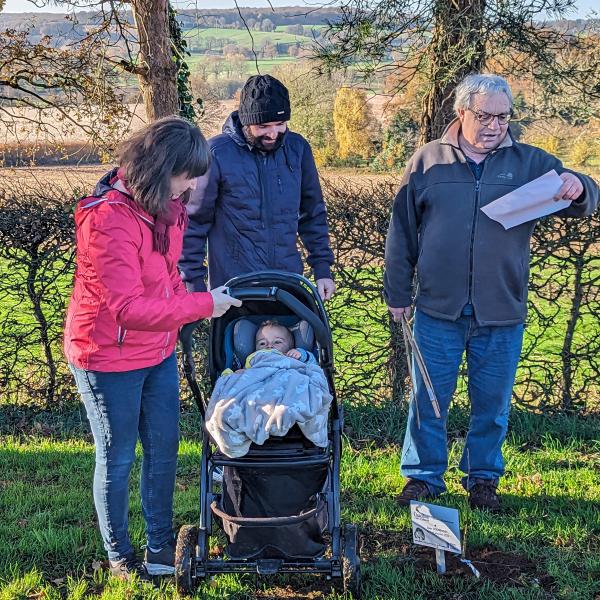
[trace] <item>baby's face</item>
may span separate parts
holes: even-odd
[[[291,334],[284,326],[272,326],[268,325],[258,330],[256,337],[256,350],[273,349],[277,350],[285,354],[292,348]]]

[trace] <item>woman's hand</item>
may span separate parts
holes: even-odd
[[[213,299],[213,310],[211,318],[215,318],[224,315],[231,306],[239,307],[242,305],[242,301],[229,295],[227,292],[226,286],[221,286],[210,291]]]

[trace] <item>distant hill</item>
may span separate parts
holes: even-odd
[[[274,12],[267,8],[240,8],[243,18],[252,30],[257,22],[261,22],[267,19],[273,24],[273,28],[293,25],[312,26],[324,25],[328,21],[336,21],[339,16],[339,10],[335,8],[309,9],[305,7],[291,7],[277,7]],[[43,28],[48,25],[50,29],[57,29],[62,32],[73,27],[73,19],[75,19],[75,28],[85,28],[98,24],[98,11],[79,11],[76,16],[58,13],[0,13],[0,29],[13,28],[19,29],[32,25],[36,28]],[[178,11],[178,19],[185,30],[197,27],[204,28],[246,28],[236,9],[183,9]],[[132,22],[131,13],[127,13],[127,19]]]
[[[209,30],[214,37],[229,38],[235,43],[240,41],[232,30],[248,31],[263,33],[273,32],[290,35],[284,43],[293,43],[292,36],[302,37],[316,38],[326,24],[337,21],[341,15],[338,7],[331,7],[314,9],[303,6],[277,7],[274,11],[266,7],[260,8],[240,7],[241,16],[236,9],[182,9],[178,11],[178,19],[183,29],[187,31],[193,30],[197,34],[203,30]],[[89,30],[100,22],[99,13],[95,11],[82,11],[72,15],[53,13],[0,13],[0,31],[11,28],[19,30],[29,28],[31,42],[36,42],[43,36],[53,36],[55,45],[65,44],[83,38]],[[598,24],[599,19],[591,20],[578,19],[547,22],[552,26],[563,31],[577,33],[594,23]],[[125,13],[125,20],[133,21],[131,13]],[[274,43],[282,43],[284,39],[270,40]],[[220,34],[214,32],[219,29],[225,31]]]
[[[308,38],[315,38],[328,22],[336,21],[339,17],[339,10],[332,8],[309,10],[305,7],[278,7],[274,12],[264,8],[240,8],[243,20],[237,10],[231,9],[187,9],[178,11],[178,19],[185,34],[189,41],[196,40],[192,47],[192,51],[205,51],[200,38],[216,38],[229,43],[251,46],[249,30],[257,43],[266,41],[279,46],[280,51],[284,50],[284,45],[300,44]],[[97,11],[82,11],[72,15],[53,13],[0,13],[0,32],[5,29],[28,30],[31,43],[39,43],[44,36],[50,36],[52,45],[56,47],[64,46],[83,38],[102,21]],[[133,23],[131,13],[126,13],[124,18]],[[119,42],[116,34],[111,36],[114,42]]]

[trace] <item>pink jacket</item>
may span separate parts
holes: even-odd
[[[177,267],[186,220],[184,206],[176,225],[169,227],[169,252],[164,256],[153,249],[153,218],[145,212],[127,194],[121,180],[113,179],[109,183],[113,187],[101,197],[88,197],[79,201],[75,213],[77,248],[75,283],[66,318],[64,349],[68,361],[81,369],[108,372],[126,371],[157,365],[174,351],[179,327],[183,324],[211,316],[213,308],[212,296],[208,293],[188,293],[181,280]]]

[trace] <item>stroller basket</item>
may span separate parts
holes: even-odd
[[[213,501],[211,508],[229,539],[227,554],[232,558],[278,558],[311,559],[323,554],[326,546],[322,533],[327,526],[327,516],[326,503],[321,494],[325,485],[327,474],[327,464],[317,464],[300,468],[263,468],[251,467],[245,468],[226,466],[224,470],[224,490],[219,503]]]
[[[302,559],[313,559],[323,554],[326,548],[326,544],[322,534],[327,525],[327,515],[325,499],[320,495],[314,499],[314,507],[303,511],[297,515],[278,517],[235,517],[224,512],[214,500],[211,506],[212,511],[220,520],[223,528],[230,542],[226,550],[231,559],[273,558]]]

